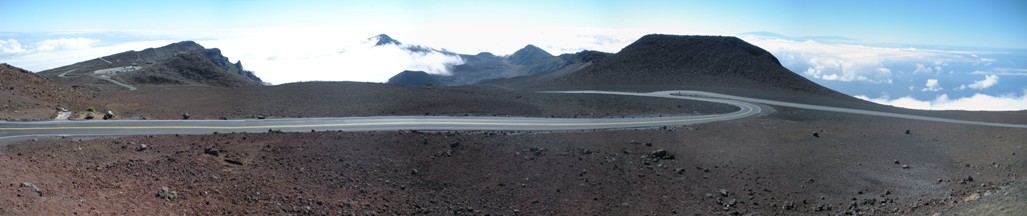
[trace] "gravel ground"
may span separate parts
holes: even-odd
[[[944,124],[777,108],[778,112],[770,116],[660,130],[634,130],[552,133],[456,132],[332,132],[142,136],[92,139],[60,138],[23,141],[7,145],[0,158],[0,206],[4,214],[297,214],[330,215],[342,214],[563,215],[783,214],[821,214],[852,213],[882,215],[930,215],[934,213],[984,215],[1025,213],[1023,176],[1027,171],[1023,130]]]

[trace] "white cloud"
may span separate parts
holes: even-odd
[[[920,63],[916,63],[916,67],[914,70],[914,74],[929,74],[927,75],[941,73],[945,70],[940,66],[933,66],[935,67],[926,66]]]
[[[17,40],[13,39],[9,39],[5,40],[0,40],[0,54],[15,54],[22,53],[26,51]]]
[[[366,39],[378,33],[368,33],[326,32],[331,34],[315,34],[268,32],[259,31],[242,37],[197,42],[204,46],[220,48],[225,55],[234,60],[241,60],[245,68],[252,70],[265,81],[276,84],[305,81],[343,81],[384,82],[394,75],[405,70],[415,70],[444,75],[449,74],[448,66],[464,63],[460,56],[448,55],[437,52],[410,52],[404,49],[410,42],[401,37],[390,35],[404,44],[403,46],[392,45],[374,46],[374,42]],[[288,44],[277,41],[289,41]],[[263,46],[252,46],[259,43]]]
[[[977,81],[974,82],[968,85],[962,85],[958,88],[961,90],[968,88],[980,90],[986,89],[991,87],[995,85],[999,82],[999,77],[995,75],[987,75],[986,74],[985,79]]]
[[[855,96],[856,97],[865,100],[881,104],[912,109],[929,110],[960,110],[983,111],[1006,111],[1027,110],[1027,90],[1025,90],[1022,95],[1016,96],[1011,94],[1004,96],[994,96],[982,94],[974,94],[973,96],[954,99],[950,99],[947,94],[943,94],[930,101],[918,100],[908,96],[892,100],[886,97],[878,98],[869,98],[863,95]]]
[[[781,60],[782,64],[807,76],[817,79],[843,81],[856,81],[876,83],[893,83],[893,74],[896,68],[904,68],[907,64],[911,68],[915,65],[914,73],[936,74],[944,72],[942,66],[952,63],[978,63],[982,62],[981,58],[973,57],[974,53],[966,51],[938,50],[933,49],[899,48],[872,45],[837,43],[825,43],[811,40],[799,41],[778,38],[744,35],[741,38],[772,53]],[[930,62],[929,66],[919,62]]]
[[[938,80],[936,79],[929,79],[926,81],[925,88],[922,88],[921,91],[927,91],[936,92],[942,90],[944,90],[943,89],[938,82]]]
[[[84,49],[93,47],[96,44],[100,42],[100,40],[87,38],[78,37],[76,38],[66,38],[50,39],[38,42],[35,50],[40,51],[48,51],[68,49]]]
[[[994,75],[1017,76],[1027,76],[1027,69],[1013,68],[997,68],[993,70],[995,71],[988,71],[978,70],[971,73],[971,74],[984,75]]]

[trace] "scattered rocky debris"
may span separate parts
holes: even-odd
[[[169,187],[165,186],[159,188],[157,193],[156,196],[163,199],[168,200],[172,200],[176,199],[178,195],[176,191],[171,190]]]
[[[31,182],[22,182],[20,186],[24,187],[31,189],[37,196],[43,196],[42,190],[35,184]]]

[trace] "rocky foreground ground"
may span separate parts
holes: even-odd
[[[0,213],[20,215],[124,214],[135,215],[175,214],[218,214],[389,215],[394,214],[463,215],[739,215],[848,214],[905,215],[959,214],[970,215],[1018,215],[1027,211],[1024,175],[1027,171],[1024,147],[1027,134],[1023,130],[933,123],[779,108],[772,116],[665,129],[546,133],[397,131],[357,133],[335,132],[141,136],[106,138],[61,138],[28,140],[7,144],[0,159]]]

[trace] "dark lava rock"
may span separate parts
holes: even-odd
[[[242,165],[244,164],[240,161],[231,159],[225,159],[224,161],[231,164],[238,165]]]
[[[220,150],[216,148],[209,148],[205,150],[204,153],[207,154],[215,156],[219,156],[220,154]]]
[[[672,154],[663,149],[658,149],[648,154],[648,157],[654,160],[655,161],[662,160],[660,159],[668,160],[675,159],[675,156]]]
[[[970,183],[968,182],[973,182],[974,180],[972,176],[968,176],[962,180],[961,183],[961,184]]]

